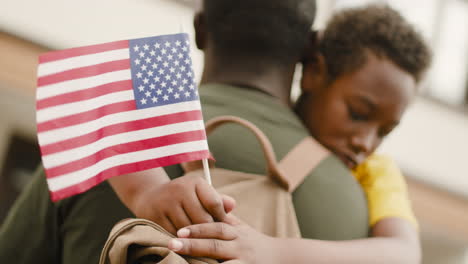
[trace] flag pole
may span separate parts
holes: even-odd
[[[210,172],[209,166],[208,159],[202,159],[204,174],[205,179],[211,186],[212,184]],[[182,21],[181,17],[179,17],[179,30],[181,33],[185,33],[185,30],[184,25]]]
[[[212,185],[211,177],[210,172],[209,166],[208,159],[204,159],[202,160],[204,173],[205,178],[210,185]]]
[[[208,159],[202,159],[204,174],[205,179],[211,186],[212,184],[210,172],[209,166]],[[179,29],[181,33],[185,33],[185,30],[184,25],[181,18],[179,16]]]

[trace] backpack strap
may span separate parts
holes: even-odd
[[[272,146],[269,140],[266,136],[260,129],[250,122],[244,119],[234,116],[224,116],[216,117],[208,121],[205,126],[206,128],[206,134],[209,135],[215,130],[222,125],[229,123],[233,123],[238,124],[246,128],[252,132],[256,137],[260,144],[262,148],[265,159],[267,163],[267,170],[268,174],[271,178],[279,183],[283,188],[288,189],[289,182],[287,178],[278,168],[278,163]],[[202,168],[201,162],[197,161],[180,164],[186,173],[194,170]]]
[[[209,120],[206,124],[206,134],[209,135],[220,126],[229,123],[233,123],[241,125],[251,131],[256,137],[262,148],[267,165],[267,171],[269,176],[289,192],[293,192],[304,180],[307,175],[325,158],[329,155],[329,151],[310,136],[305,138],[294,147],[278,164],[274,150],[269,140],[266,136],[260,129],[250,122],[241,118],[233,116],[220,116]],[[193,161],[180,164],[186,173],[203,168],[201,161]],[[210,161],[210,168],[213,165]]]
[[[316,166],[330,154],[330,152],[313,138],[308,136],[296,145],[280,162],[278,166],[283,175],[287,175],[288,186],[287,190],[292,193],[304,180],[309,173],[316,168]]]

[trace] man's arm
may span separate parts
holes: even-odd
[[[170,180],[163,168],[149,169],[151,170],[142,171],[114,177],[110,178],[108,181],[120,199],[132,212],[136,214],[138,205],[138,198],[141,198],[143,196],[143,192],[148,191],[149,187],[159,186],[169,182]]]
[[[111,178],[109,182],[123,203],[139,218],[147,219],[155,222],[160,225],[168,231],[175,234],[178,229],[194,224],[209,223],[215,221],[222,221],[226,217],[226,213],[231,211],[235,207],[235,202],[232,198],[220,195],[206,180],[197,175],[183,176],[171,181],[162,168],[152,169]]]

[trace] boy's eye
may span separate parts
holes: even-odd
[[[348,107],[348,112],[351,119],[355,121],[364,121],[368,120],[368,118],[367,114],[364,114],[356,110],[349,106]]]

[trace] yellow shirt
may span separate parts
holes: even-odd
[[[354,175],[362,187],[367,196],[369,215],[369,222],[371,227],[384,218],[392,217],[403,218],[418,226],[417,221],[413,213],[409,199],[407,187],[404,177],[394,161],[390,157],[374,154],[365,159],[367,160],[352,171]]]

